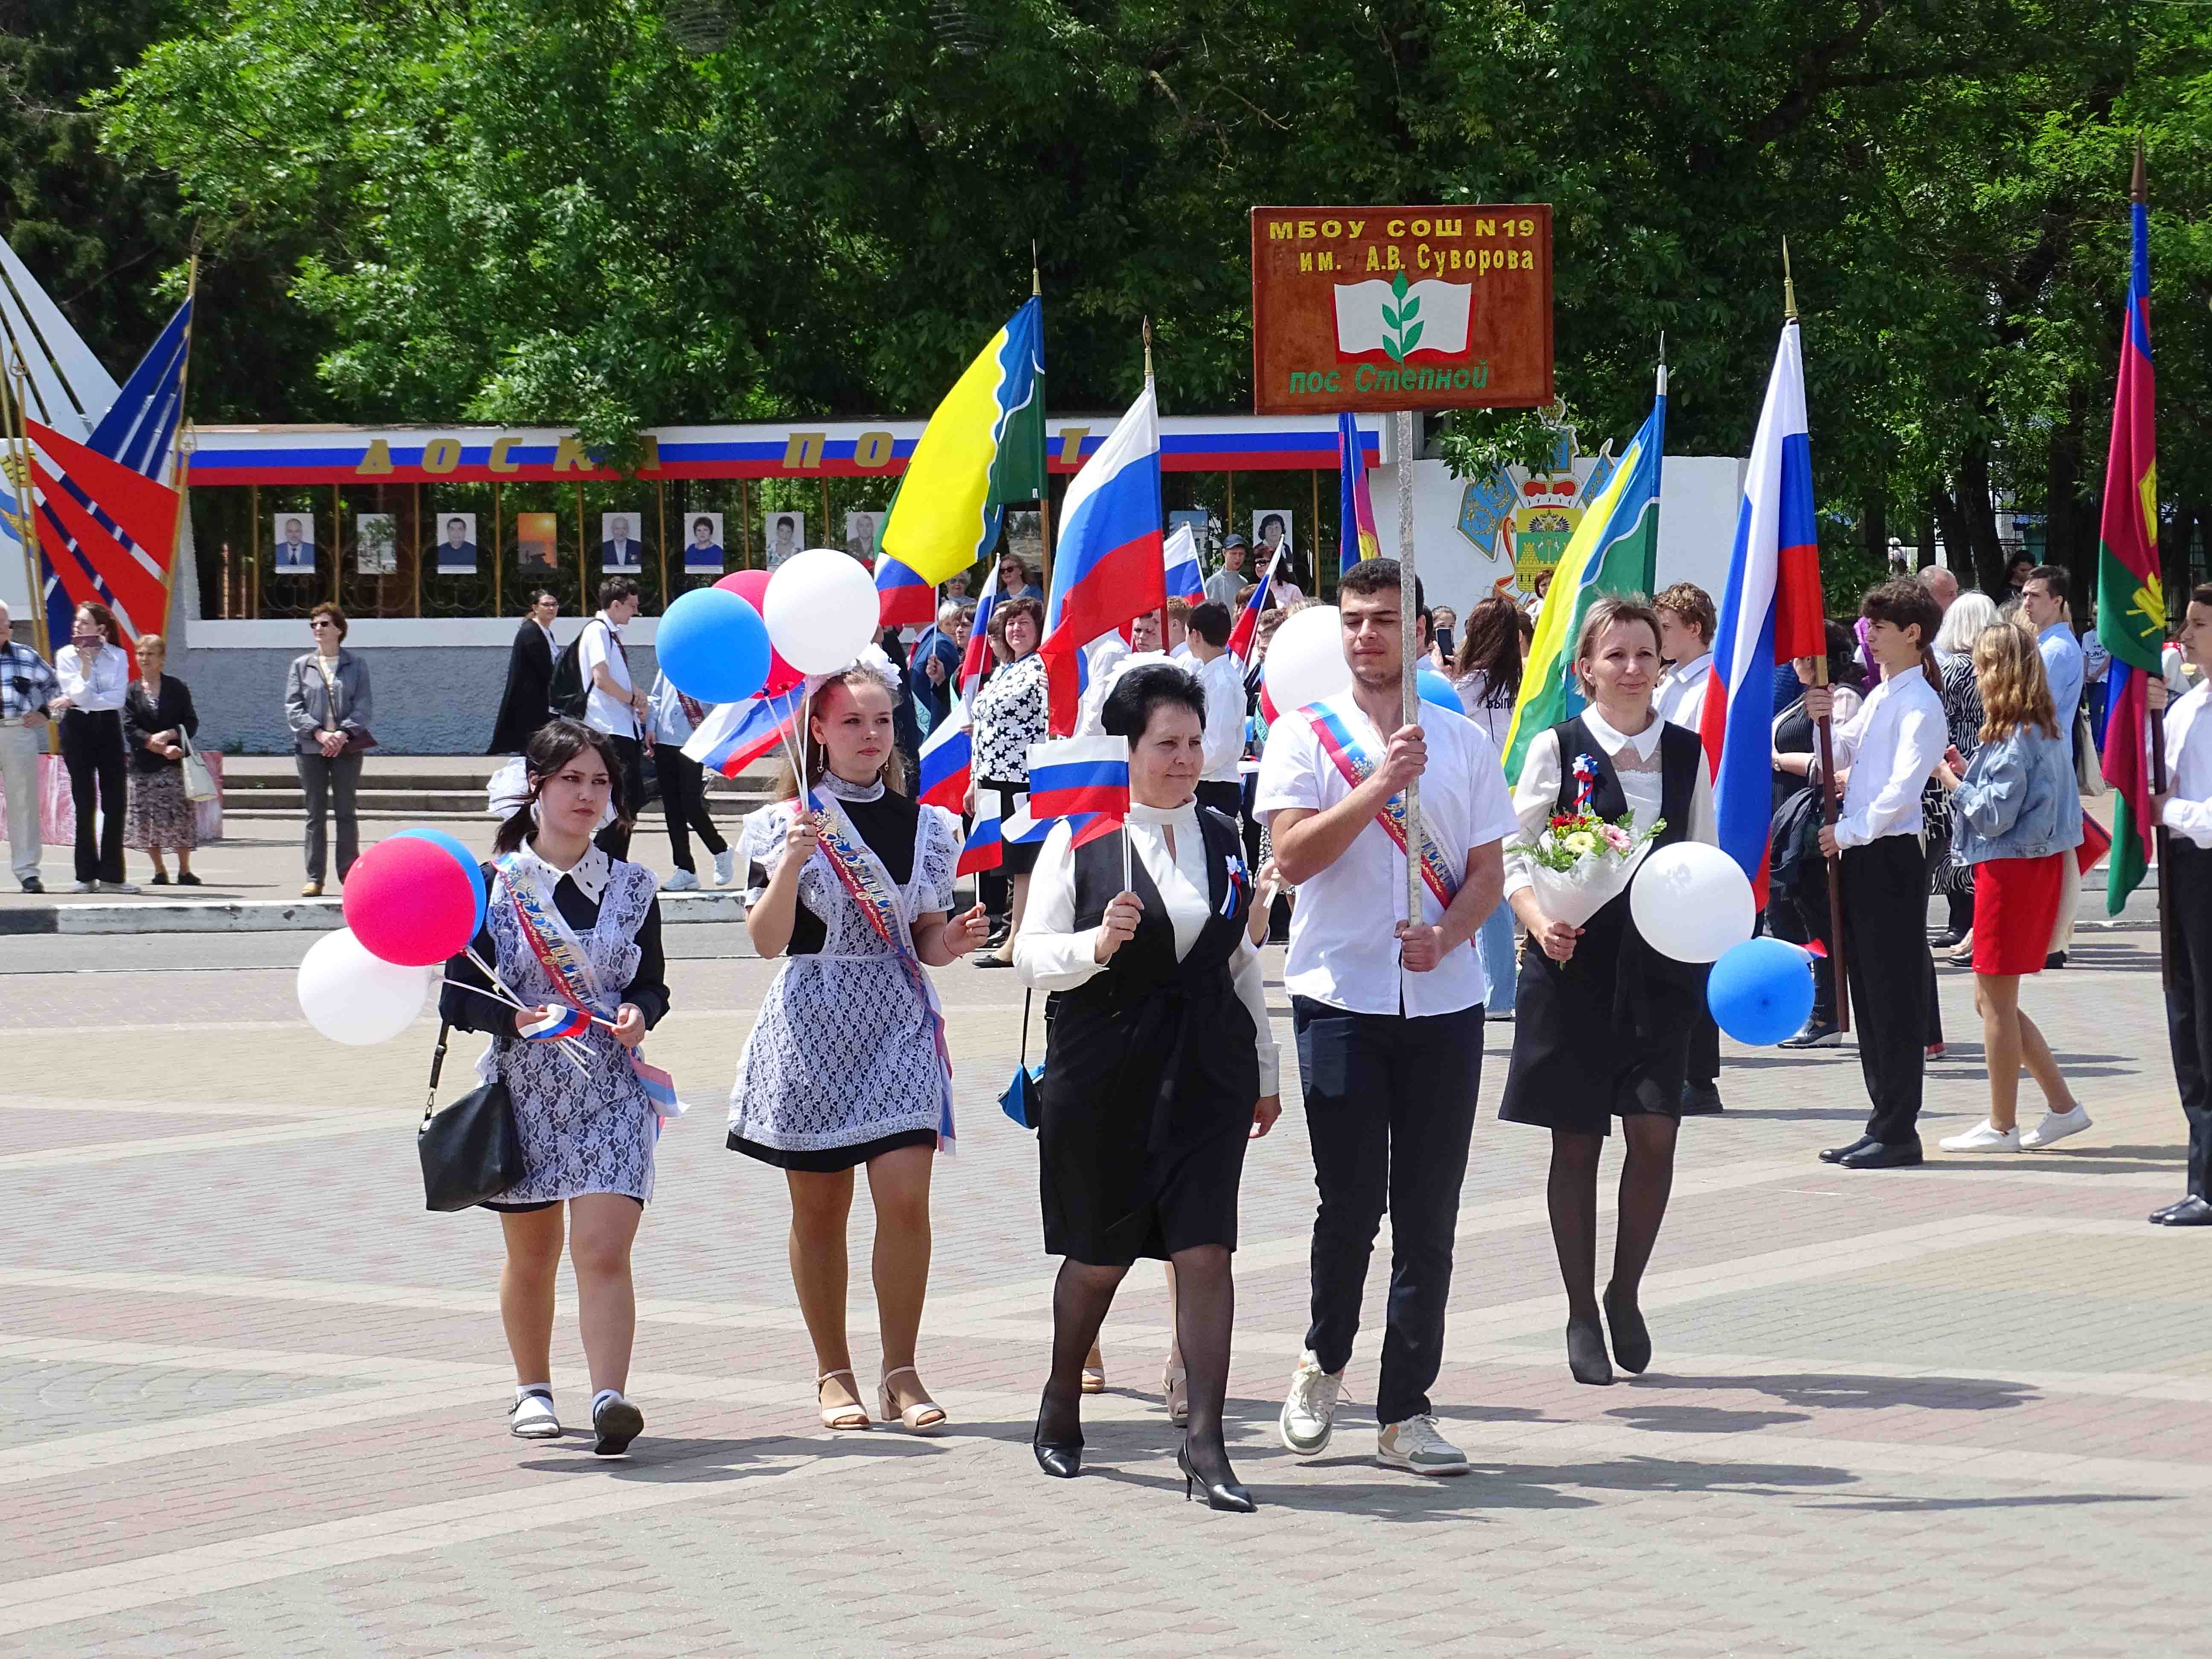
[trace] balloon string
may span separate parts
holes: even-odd
[[[467,959],[480,970],[504,996],[502,1000],[517,1009],[526,1009],[536,1006],[524,1003],[500,977],[495,969],[479,956],[471,944],[464,951]],[[580,1074],[589,1075],[589,1068],[580,1051],[580,1046],[574,1038],[557,1039],[557,1045]],[[465,986],[461,988],[477,990],[483,994],[489,994],[476,988]],[[455,983],[449,980],[444,983]]]

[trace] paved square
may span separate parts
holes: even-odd
[[[1303,1330],[1310,1159],[1296,1099],[1246,1165],[1231,1440],[1260,1514],[1221,1516],[1183,1502],[1157,1388],[1167,1330],[1159,1275],[1140,1267],[1105,1331],[1110,1393],[1091,1405],[1085,1478],[1049,1482],[1025,1449],[1050,1325],[1030,1142],[994,1106],[1018,1046],[1018,988],[962,966],[940,975],[959,1070],[961,1154],[937,1165],[935,1259],[921,1366],[956,1431],[938,1439],[823,1434],[811,1411],[812,1360],[788,1285],[781,1181],[721,1148],[720,1104],[766,974],[731,924],[672,930],[676,1009],[653,1046],[699,1110],[663,1139],[659,1192],[637,1248],[641,1321],[634,1384],[649,1431],[624,1462],[505,1435],[509,1376],[495,1309],[499,1236],[487,1217],[424,1214],[410,1143],[433,1025],[379,1049],[341,1050],[298,1022],[290,978],[308,935],[0,939],[0,1653],[55,1654],[921,1653],[2109,1654],[2198,1650],[2212,1434],[2212,1236],[2147,1227],[2143,1214],[2180,1193],[2180,1136],[2148,933],[2096,933],[2026,995],[2098,1125],[2052,1152],[1980,1160],[1931,1153],[1984,1103],[1968,978],[1942,976],[1951,1055],[1931,1068],[1926,1169],[1851,1176],[1814,1161],[1863,1115],[1853,1053],[1729,1052],[1726,1116],[1686,1126],[1674,1204],[1645,1295],[1658,1349],[1651,1373],[1608,1390],[1572,1384],[1542,1197],[1544,1138],[1493,1119],[1511,1027],[1492,1024],[1437,1408],[1477,1466],[1470,1478],[1428,1484],[1377,1468],[1364,1403],[1319,1460],[1285,1453],[1273,1421]],[[570,1419],[588,1399],[565,1280],[555,1379]],[[1348,1391],[1371,1401],[1388,1232]],[[852,1295],[856,1364],[873,1366],[872,1294]],[[854,1255],[866,1261],[866,1195],[856,1206]]]

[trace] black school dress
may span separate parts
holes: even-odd
[[[1516,1000],[1514,1045],[1499,1116],[1504,1121],[1600,1135],[1609,1134],[1611,1117],[1651,1112],[1679,1118],[1692,1030],[1701,1007],[1705,967],[1666,958],[1647,943],[1635,926],[1626,888],[1590,918],[1570,961],[1555,963],[1531,934],[1524,940]],[[1698,734],[1668,724],[1660,742],[1663,829],[1653,841],[1653,850],[1686,840],[1698,769],[1706,763]],[[1610,821],[1628,810],[1628,802],[1609,757],[1578,717],[1557,726],[1563,765],[1555,811],[1571,812],[1576,788],[1571,757],[1589,754],[1597,763],[1590,809]]]
[[[1091,1265],[1127,1265],[1140,1256],[1164,1259],[1182,1249],[1214,1244],[1235,1249],[1238,1186],[1260,1082],[1254,1019],[1236,992],[1231,964],[1247,924],[1249,884],[1229,904],[1231,864],[1243,855],[1237,826],[1219,813],[1201,807],[1195,812],[1206,844],[1210,916],[1180,963],[1161,896],[1140,860],[1133,864],[1131,886],[1145,907],[1136,931],[1095,977],[1056,996],[1040,1103],[1041,1190],[1046,1251]],[[1115,835],[1074,849],[1076,932],[1097,927],[1109,901],[1122,890],[1123,850]]]

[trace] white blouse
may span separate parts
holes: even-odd
[[[1528,851],[1555,811],[1564,765],[1555,730],[1547,729],[1530,742],[1512,799],[1519,827],[1504,845],[1505,878],[1504,890],[1507,896],[1534,884]],[[1659,747],[1668,723],[1656,714],[1643,732],[1631,736],[1615,730],[1592,705],[1583,711],[1581,718],[1609,760],[1639,830],[1647,829],[1662,815],[1664,781]],[[1709,770],[1701,765],[1697,771],[1685,834],[1687,840],[1717,845],[1717,829]],[[1621,866],[1619,886],[1623,889],[1644,855],[1641,849],[1637,858]]]
[[[1064,820],[1054,826],[1042,846],[1031,880],[1022,930],[1014,941],[1014,964],[1024,986],[1049,992],[1078,988],[1106,969],[1094,956],[1098,928],[1075,932],[1075,860],[1070,827]],[[1172,808],[1155,808],[1132,802],[1126,827],[1133,852],[1158,890],[1173,928],[1177,960],[1186,957],[1212,913],[1205,843],[1194,801]],[[1254,1019],[1262,1096],[1278,1092],[1279,1060],[1265,1000],[1262,957],[1247,933],[1242,934],[1229,963],[1237,994]]]
[[[103,643],[93,655],[88,665],[82,662],[79,650],[74,644],[62,647],[54,657],[54,669],[62,694],[70,699],[73,708],[87,714],[121,709],[131,680],[131,657],[118,647]]]

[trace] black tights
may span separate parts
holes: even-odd
[[[1670,1193],[1678,1122],[1660,1113],[1626,1115],[1621,1122],[1626,1152],[1620,1179],[1612,1287],[1632,1306],[1656,1241]],[[1550,1221],[1571,1319],[1595,1319],[1599,1316],[1595,1286],[1597,1176],[1605,1136],[1555,1129],[1547,1194]]]
[[[1234,1291],[1230,1250],[1208,1244],[1175,1252],[1170,1258],[1176,1273],[1176,1329],[1186,1372],[1188,1405],[1185,1444],[1202,1479],[1232,1480],[1222,1426],[1234,1312]],[[1071,1258],[1064,1260],[1054,1286],[1052,1367],[1039,1409],[1037,1435],[1047,1443],[1080,1442],[1081,1371],[1128,1267],[1086,1265]]]

